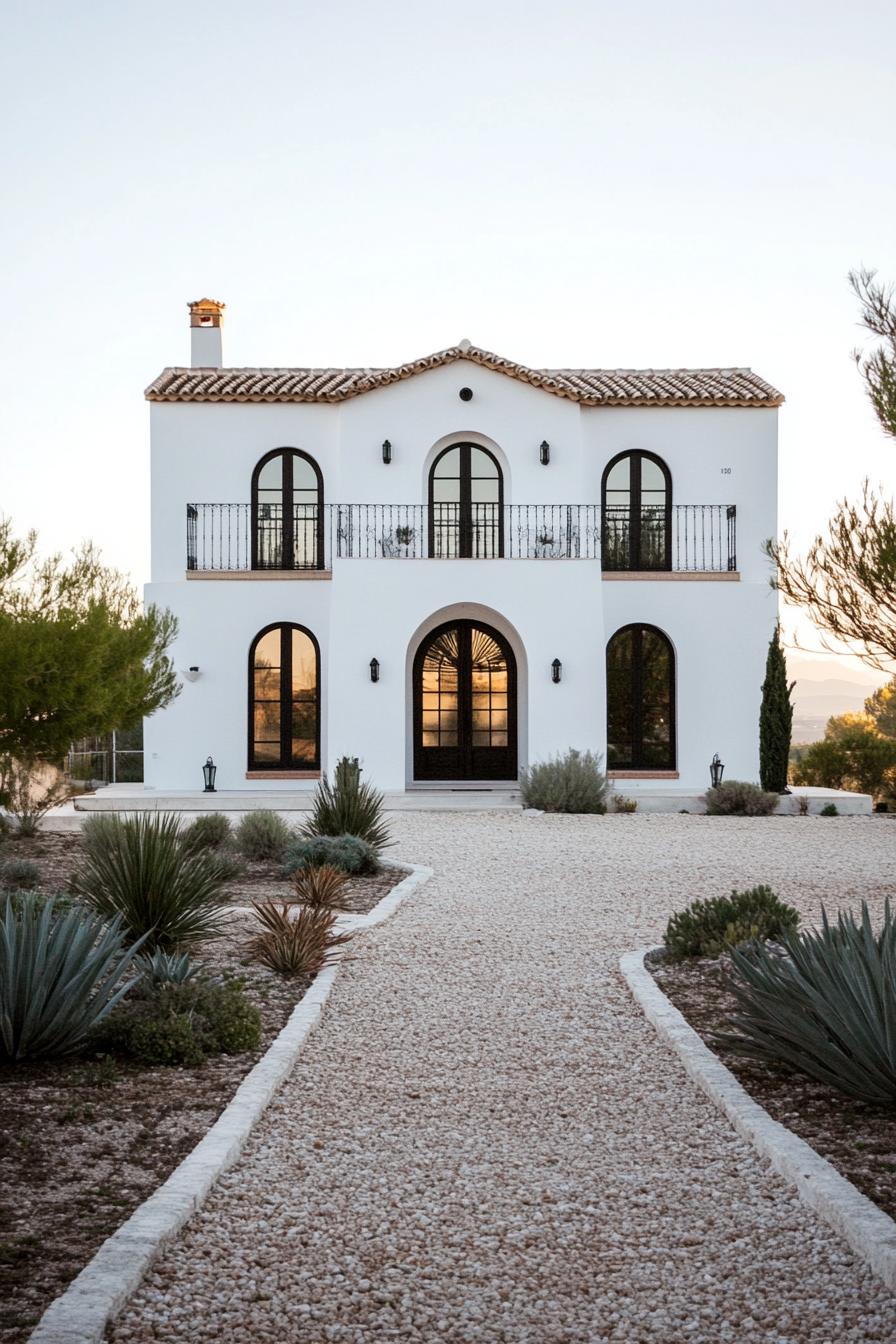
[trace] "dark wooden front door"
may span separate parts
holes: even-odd
[[[515,659],[509,645],[496,630],[475,621],[456,621],[443,625],[424,638],[414,662],[414,772],[416,780],[515,780],[517,776],[517,708]]]

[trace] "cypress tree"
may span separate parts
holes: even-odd
[[[765,679],[763,684],[759,726],[760,750],[760,780],[763,790],[781,793],[786,792],[793,717],[793,706],[790,698],[795,682],[788,683],[785,656],[780,644],[780,625],[777,625],[768,649]]]

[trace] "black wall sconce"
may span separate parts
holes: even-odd
[[[379,681],[380,673],[380,665],[378,660],[375,657],[370,660],[369,669],[370,667],[370,679],[372,683],[376,683]]]
[[[719,757],[717,752],[713,757],[710,765],[711,787],[716,788],[721,784],[724,770],[724,766]]]
[[[388,439],[384,439],[382,446],[382,457],[384,465],[390,465],[392,458],[392,447],[391,443]]]
[[[540,445],[539,452],[541,465],[545,466],[549,464],[550,458],[550,446],[547,440],[543,440]]]
[[[215,780],[217,768],[210,755],[203,767],[204,787],[204,792],[209,793],[213,793],[217,791],[215,787]]]
[[[462,387],[459,392],[460,399],[467,402],[473,399],[473,391],[468,387]]]
[[[561,683],[562,667],[561,661],[556,657],[551,664],[551,672],[552,682],[555,684]]]

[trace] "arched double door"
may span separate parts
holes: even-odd
[[[508,642],[493,628],[477,621],[457,620],[444,624],[424,637],[415,657],[413,671],[414,777],[418,780],[515,780],[517,776],[517,688],[516,661]]]

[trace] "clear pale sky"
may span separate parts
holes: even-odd
[[[4,180],[0,419],[0,509],[54,550],[90,537],[139,583],[148,577],[148,410],[141,391],[164,364],[188,363],[187,300],[206,295],[226,301],[225,364],[385,365],[445,347],[463,337],[533,366],[751,365],[787,394],[781,417],[781,521],[803,542],[825,522],[838,495],[857,492],[866,474],[891,492],[896,476],[896,442],[883,439],[849,355],[861,336],[845,272],[863,262],[896,281],[896,83],[892,73],[896,12],[893,3],[638,3],[453,3],[131,3],[6,1],[0,62]]]

